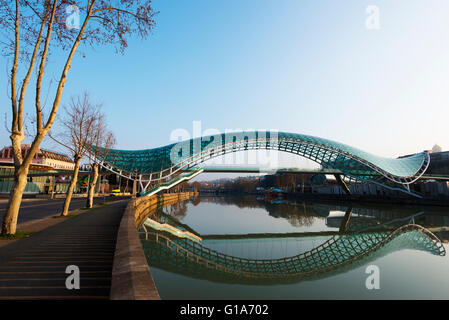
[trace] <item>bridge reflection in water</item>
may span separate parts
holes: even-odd
[[[351,219],[352,209],[348,208],[341,220],[339,231],[298,234],[284,233],[285,234],[211,235],[200,235],[188,226],[179,222],[176,218],[160,212],[156,215],[150,215],[148,219],[142,226],[140,234],[144,250],[150,266],[187,276],[216,282],[261,285],[291,283],[327,277],[351,270],[398,250],[409,249],[424,251],[434,255],[444,256],[446,252],[439,238],[428,229],[412,222],[416,215],[403,219],[396,219],[375,224],[368,218],[369,224],[363,219]],[[209,248],[202,239],[214,239],[215,244],[219,242],[230,242],[236,239],[245,242],[255,238],[272,240],[290,238],[300,242],[307,241],[318,236],[322,243],[308,250],[290,256],[273,259],[250,259],[232,255]],[[158,230],[154,229],[155,224]]]

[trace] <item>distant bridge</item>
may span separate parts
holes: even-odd
[[[281,174],[283,173],[298,174],[315,175],[319,174],[328,175],[344,175],[343,171],[336,169],[312,169],[290,168],[280,168],[274,169],[259,167],[247,167],[225,166],[202,166],[201,169],[203,169],[203,173],[264,173],[262,174],[271,173]],[[433,174],[423,174],[418,180],[428,180],[449,181],[449,175]],[[363,176],[366,175],[362,173],[359,175]]]
[[[231,166],[227,167],[209,166],[203,166],[201,168],[203,173],[260,173],[264,174],[269,173],[273,173],[280,174],[285,173],[298,174],[315,175],[319,174],[328,175],[341,175],[345,174],[341,170],[335,169],[312,169],[290,168],[282,168],[274,169],[259,167],[241,167]],[[69,170],[61,170],[55,169],[50,172],[32,173],[28,174],[29,177],[52,176],[69,176],[74,174],[74,172]],[[433,174],[423,174],[418,180],[428,180],[449,181],[449,175]],[[93,171],[79,171],[78,176],[82,176],[91,175]],[[14,175],[1,175],[0,178],[14,178]],[[194,171],[193,169],[181,170],[182,173],[188,173]],[[100,172],[99,175],[110,174],[109,169],[105,172]],[[362,176],[365,174],[359,174]]]

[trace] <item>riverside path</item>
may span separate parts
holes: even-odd
[[[0,247],[0,299],[109,299],[113,261],[117,233],[123,213],[128,201],[124,200],[89,210],[73,218],[66,219],[56,225],[49,227],[26,238],[15,241],[7,245]],[[78,266],[80,273],[80,289],[73,289],[69,290],[66,286],[66,279],[71,275],[66,273],[66,268],[71,265]]]

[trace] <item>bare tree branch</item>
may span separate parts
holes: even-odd
[[[128,37],[135,34],[143,39],[150,33],[155,24],[154,18],[157,13],[152,10],[151,1],[144,0],[16,0],[0,0],[0,34],[2,39],[0,43],[1,51],[4,56],[12,56],[13,60],[10,73],[7,77],[12,114],[10,136],[14,153],[15,175],[13,188],[3,222],[2,233],[15,233],[20,205],[30,164],[43,140],[51,129],[56,117],[73,58],[81,44],[93,47],[106,44],[113,44],[122,54],[128,43]],[[43,114],[41,96],[46,65],[52,50],[57,48],[68,51],[52,100],[52,106],[46,118]],[[25,138],[25,127],[28,132],[27,125],[24,121],[24,111],[27,89],[34,70],[37,59],[40,59],[36,80],[35,110],[36,132],[26,156],[22,158],[21,145]],[[66,27],[67,14],[65,10],[69,6],[75,6],[83,18],[81,27],[75,31]],[[25,74],[18,88],[19,62],[24,66]],[[71,135],[71,139],[80,139],[80,132],[76,132]],[[113,142],[113,135],[109,135],[108,143]],[[90,23],[94,11],[95,16]],[[45,40],[43,39],[46,28]]]

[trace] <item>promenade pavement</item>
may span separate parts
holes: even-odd
[[[33,220],[59,215],[63,207],[64,199],[48,199],[28,198],[24,198],[21,204],[18,220],[18,224],[24,223]],[[80,198],[72,198],[69,210],[76,210],[85,207],[86,201],[86,197]],[[110,196],[106,197],[100,196],[98,197],[94,197],[94,205],[99,203],[113,201],[119,199],[130,199],[130,197],[112,197]],[[7,197],[0,200],[0,225],[6,210],[8,202]]]
[[[113,261],[118,228],[128,200],[124,199],[88,210],[77,210],[78,216],[71,218],[57,218],[48,217],[27,223],[19,224],[18,230],[27,231],[23,226],[33,227],[38,231],[27,238],[13,241],[6,241],[6,245],[1,245],[5,240],[0,241],[0,299],[109,299]],[[80,272],[80,289],[68,289],[66,285],[67,278],[74,273],[66,273],[67,266],[76,266]],[[73,280],[68,283],[73,284]]]

